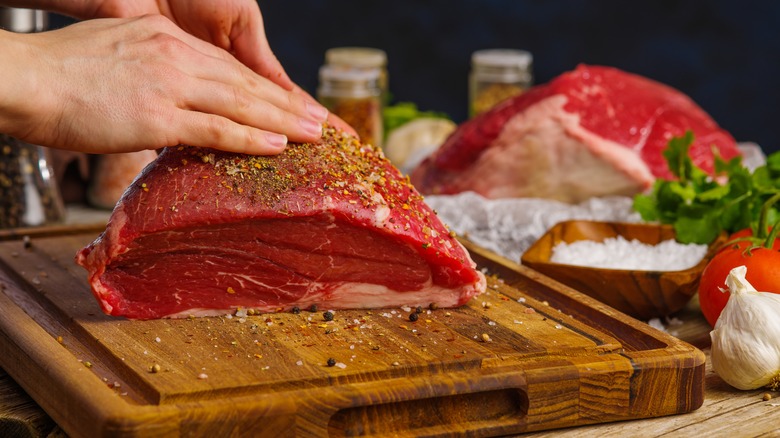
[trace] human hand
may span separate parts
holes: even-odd
[[[282,151],[288,136],[290,141],[317,141],[321,135],[321,124],[328,114],[323,108],[298,93],[289,92],[267,79],[255,74],[225,51],[192,36],[161,15],[126,19],[89,20],[54,31],[28,35],[4,34],[9,43],[3,45],[22,58],[13,63],[21,70],[13,78],[27,82],[12,88],[0,110],[7,113],[2,118],[8,126],[0,126],[0,130],[30,142],[59,148],[96,153],[125,152],[182,144],[257,154],[274,154]]]
[[[316,105],[316,100],[294,83],[289,77],[271,49],[266,37],[262,15],[257,2],[253,0],[213,0],[209,1],[177,0],[138,0],[130,2],[123,0],[96,0],[86,3],[92,7],[82,13],[89,16],[81,18],[106,17],[132,17],[147,14],[160,14],[166,16],[190,34],[215,45],[232,54],[249,68],[285,89],[302,95]],[[354,129],[335,115],[329,114],[328,123],[356,135]]]

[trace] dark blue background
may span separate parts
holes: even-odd
[[[640,0],[448,0],[259,0],[269,41],[293,80],[314,94],[317,83],[317,71],[328,47],[355,45],[381,48],[388,53],[391,92],[395,101],[414,101],[421,109],[443,111],[457,122],[465,121],[467,110],[467,79],[471,52],[485,48],[519,48],[533,52],[536,83],[545,82],[581,63],[615,66],[666,83],[689,95],[739,141],[756,141],[768,152],[780,149],[777,133],[780,93],[780,2],[769,0]],[[54,17],[53,26],[68,24],[59,17]]]
[[[687,0],[633,1],[427,0],[361,1],[259,0],[270,43],[292,78],[311,93],[317,86],[317,72],[327,48],[348,45],[378,47],[388,52],[390,89],[396,101],[414,101],[421,109],[447,112],[457,123],[465,119],[467,110],[467,78],[471,53],[477,49],[501,47],[526,49],[534,54],[536,83],[545,82],[580,63],[610,65],[655,79],[677,88],[690,96],[739,141],[756,141],[768,152],[780,149],[776,128],[780,91],[780,1]]]

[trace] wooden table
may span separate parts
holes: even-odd
[[[685,310],[674,316],[683,324],[667,327],[667,331],[679,338],[703,350],[707,356],[706,373],[706,387],[704,404],[697,410],[687,414],[665,417],[596,425],[523,435],[531,437],[554,437],[573,438],[597,436],[601,438],[634,436],[731,437],[780,436],[780,393],[765,390],[743,391],[732,388],[713,372],[710,361],[710,327],[699,311],[697,303],[693,301]],[[766,401],[761,398],[767,393],[774,398]]]
[[[705,400],[702,407],[692,413],[657,418],[596,425],[526,434],[530,437],[571,437],[680,436],[780,436],[780,394],[763,390],[741,391],[732,388],[721,380],[712,370],[707,362]],[[63,437],[64,433],[9,376],[0,370],[0,436],[43,437]],[[666,325],[667,332],[702,349],[709,359],[709,327],[694,302],[673,318],[681,323]],[[773,398],[766,401],[761,397],[768,392]]]
[[[691,413],[657,418],[603,424],[528,434],[524,436],[587,437],[598,436],[609,437],[640,436],[780,436],[780,393],[768,393],[774,398],[764,401],[762,396],[768,392],[763,390],[747,391],[735,390],[723,382],[712,370],[708,361],[706,368],[706,392],[703,406]],[[0,368],[0,436],[43,437],[62,437],[66,435],[44,411]],[[667,322],[665,331],[703,350],[709,359],[709,327],[694,301]],[[70,216],[74,222],[87,222],[105,217],[106,213],[100,213],[97,217],[91,213],[78,210]]]

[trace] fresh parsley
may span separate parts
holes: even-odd
[[[780,151],[770,155],[765,164],[752,172],[742,165],[741,156],[727,161],[722,159],[714,149],[715,168],[712,176],[694,164],[689,155],[689,150],[695,138],[689,130],[684,136],[672,138],[663,154],[676,180],[657,179],[650,193],[635,196],[633,207],[645,221],[672,224],[676,232],[677,240],[683,243],[709,244],[722,232],[730,233],[747,228],[757,231],[762,205],[773,195],[780,192]],[[774,206],[769,213],[768,223],[775,223],[780,215]]]

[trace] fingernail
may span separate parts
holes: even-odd
[[[307,134],[314,136],[320,137],[322,134],[322,126],[321,124],[310,119],[300,118],[300,122],[299,122],[301,126]]]
[[[266,140],[269,145],[276,148],[280,148],[280,149],[285,147],[287,143],[287,137],[284,135],[273,133],[265,133]]]
[[[326,121],[328,114],[328,110],[324,107],[316,103],[310,102],[305,102],[307,113],[317,121]]]

